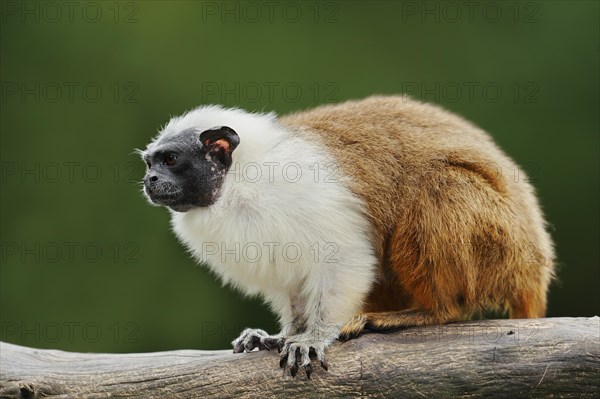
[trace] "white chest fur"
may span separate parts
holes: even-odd
[[[345,247],[355,238],[367,243],[367,227],[360,202],[343,184],[343,179],[334,161],[321,154],[315,146],[297,137],[287,137],[261,158],[242,164],[235,161],[226,178],[218,201],[210,207],[184,213],[172,213],[173,228],[180,239],[188,246],[199,261],[206,262],[219,276],[250,294],[274,290],[296,288],[314,267],[332,267],[344,260],[346,253],[340,253],[340,246]]]

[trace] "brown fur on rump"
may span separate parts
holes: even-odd
[[[554,248],[534,191],[522,173],[514,180],[515,163],[496,146],[488,134],[467,121],[438,107],[399,96],[375,96],[362,100],[328,105],[282,117],[278,122],[311,140],[320,142],[336,161],[351,190],[364,201],[373,230],[372,243],[379,261],[379,278],[365,302],[362,312],[344,327],[341,336],[347,338],[360,334],[364,328],[381,329],[440,323],[468,318],[471,314],[488,309],[509,309],[511,317],[522,318],[545,316],[547,289],[554,275]]]

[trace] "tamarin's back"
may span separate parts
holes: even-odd
[[[496,146],[488,134],[463,119],[440,108],[398,96],[377,96],[362,100],[324,106],[279,118],[279,123],[314,141],[320,142],[335,160],[350,189],[364,201],[373,227],[373,244],[380,263],[381,278],[364,309],[370,311],[395,310],[415,307],[448,314],[452,318],[488,307],[508,305],[514,317],[542,317],[545,311],[547,287],[553,275],[554,261],[553,246],[533,190],[523,174],[514,179],[515,164]]]

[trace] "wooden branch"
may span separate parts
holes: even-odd
[[[102,398],[125,397],[156,398],[287,397],[392,397],[396,398],[485,397],[532,397],[597,398],[600,390],[600,318],[564,318],[478,321],[409,329],[392,333],[370,333],[350,342],[334,344],[327,353],[330,366],[328,373],[320,369],[314,372],[310,380],[299,374],[295,379],[279,370],[277,351],[234,355],[231,350],[213,351],[182,350],[167,352],[128,354],[112,354],[72,353],[55,350],[38,350],[5,343],[0,343],[0,398]]]

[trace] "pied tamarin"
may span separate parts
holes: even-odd
[[[326,368],[325,349],[335,340],[355,337],[365,330],[383,330],[435,324],[468,319],[472,314],[488,310],[508,310],[512,318],[537,318],[545,315],[547,290],[554,274],[555,251],[534,191],[523,174],[514,179],[514,162],[498,148],[486,132],[437,106],[421,103],[402,96],[374,96],[363,100],[323,106],[281,117],[216,106],[201,106],[171,120],[141,154],[147,165],[143,191],[153,203],[170,208],[173,230],[184,245],[225,282],[250,295],[260,294],[278,316],[282,331],[274,336],[260,329],[245,329],[233,343],[235,352],[280,348],[280,365],[295,375],[300,368],[310,377],[314,357]]]

